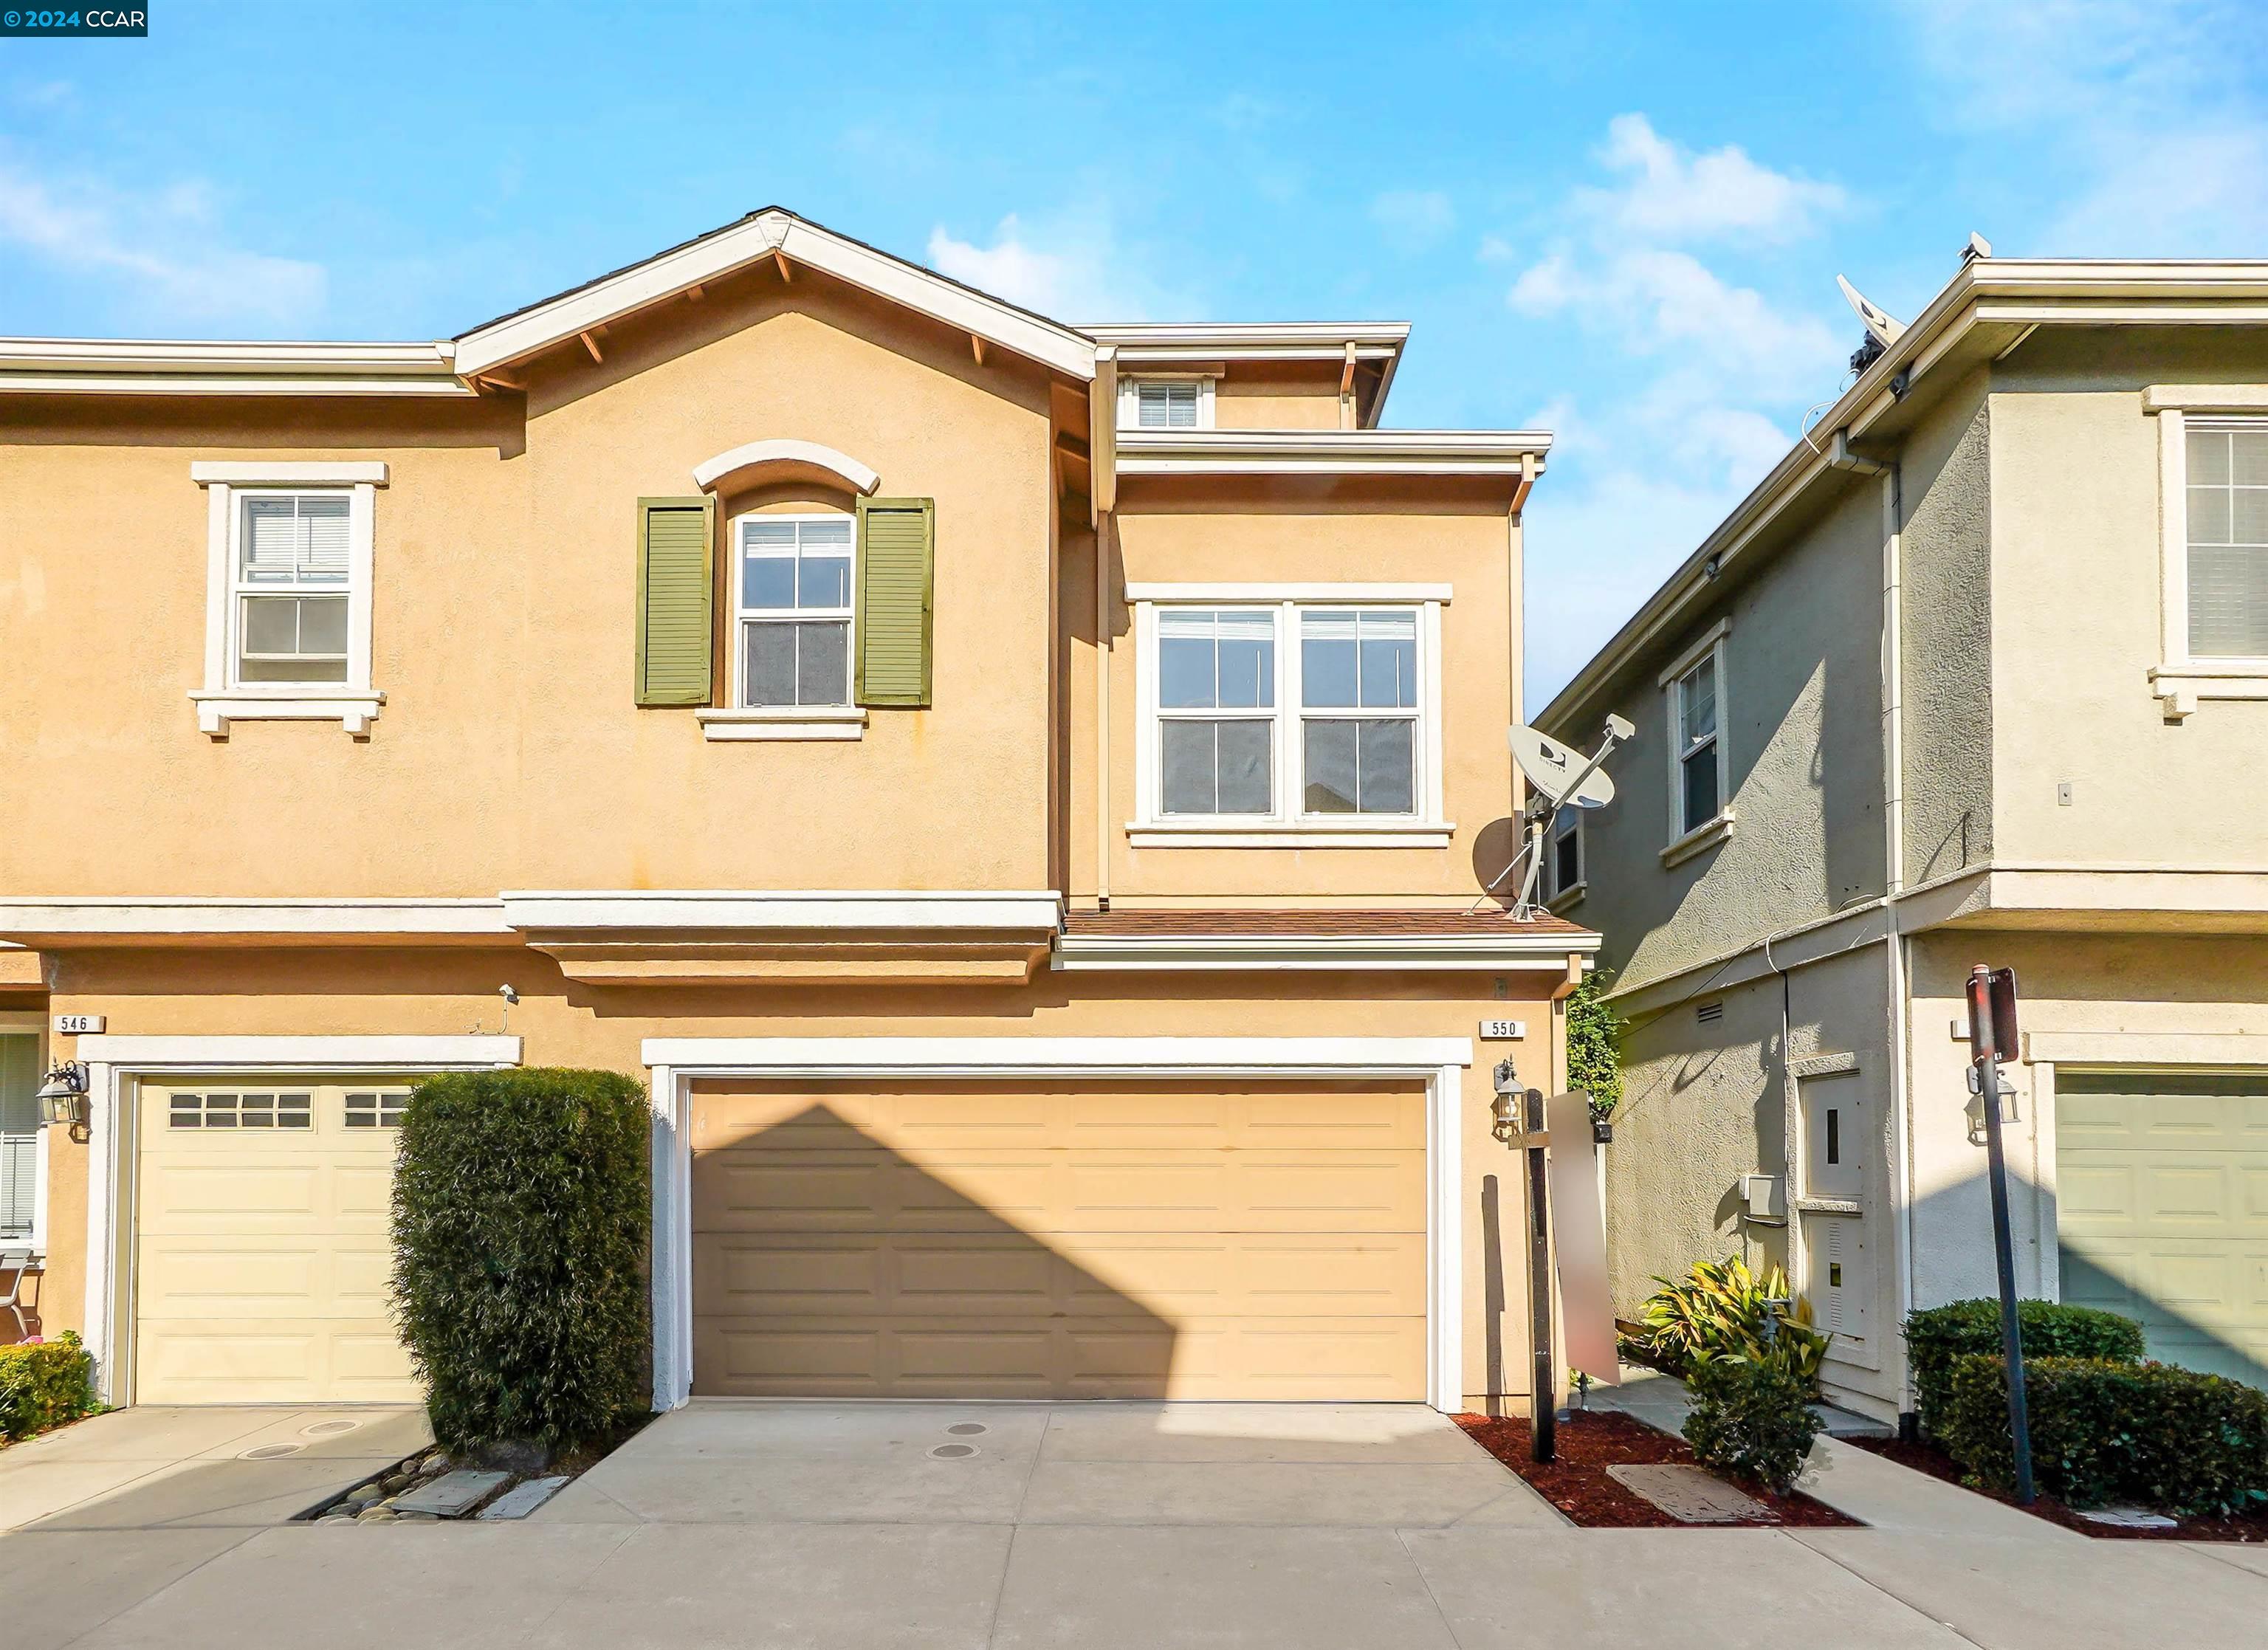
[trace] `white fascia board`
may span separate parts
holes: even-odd
[[[511,933],[501,901],[473,899],[361,899],[208,898],[180,896],[99,896],[77,899],[18,898],[0,900],[0,935],[38,935],[48,939],[152,939],[219,935],[273,936],[504,936]]]
[[[549,932],[610,931],[694,930],[715,932],[806,931],[894,932],[909,930],[991,931],[1012,934],[1052,933],[1058,925],[1062,896],[1050,891],[627,891],[505,892],[502,897],[505,919],[513,929]]]
[[[1053,967],[1057,971],[1216,971],[1241,969],[1433,971],[1540,969],[1564,976],[1571,956],[1595,953],[1602,941],[1588,933],[1501,939],[1441,938],[1420,939],[1155,938],[1064,937],[1058,940]]]
[[[388,484],[389,465],[383,461],[264,460],[194,460],[190,467],[191,479],[198,485],[263,486]]]
[[[160,1035],[106,1034],[80,1036],[76,1043],[76,1057],[85,1062],[131,1070],[162,1068],[293,1070],[313,1072],[393,1070],[409,1072],[450,1068],[512,1067],[522,1063],[522,1038],[513,1035]]]
[[[0,339],[0,369],[17,371],[182,372],[284,372],[449,373],[453,345],[430,343],[261,342],[159,341],[16,337]]]
[[[1331,358],[1341,358],[1347,343],[1395,352],[1407,342],[1410,323],[1394,321],[1314,321],[1270,323],[1103,323],[1080,325],[1079,331],[1101,342],[1116,343],[1128,350],[1145,351],[1160,348],[1215,349],[1237,356],[1250,349],[1274,348],[1322,350]]]
[[[469,333],[457,341],[456,372],[468,378],[550,347],[576,335],[738,269],[776,253],[1023,355],[1082,381],[1094,378],[1094,341],[784,212],[769,212],[732,225],[594,284]]]
[[[1359,431],[1297,432],[1237,431],[1170,431],[1130,430],[1119,431],[1119,471],[1132,475],[1300,474],[1521,475],[1525,462],[1549,453],[1552,438],[1543,431]]]
[[[1319,1037],[667,1037],[644,1040],[641,1063],[684,1074],[745,1072],[950,1076],[1010,1072],[1107,1075],[1211,1074],[1431,1074],[1444,1067],[1469,1065],[1474,1059],[1471,1041],[1459,1038]]]
[[[149,397],[203,395],[332,397],[385,397],[400,396],[477,399],[477,392],[453,378],[316,378],[285,375],[203,376],[0,372],[0,392],[69,394],[109,394]]]

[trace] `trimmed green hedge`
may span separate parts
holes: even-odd
[[[2245,1514],[2268,1506],[2268,1394],[2228,1379],[2161,1364],[2027,1355],[2025,1386],[2035,1477],[2039,1486],[2077,1507],[2130,1502],[2180,1514]],[[1988,1484],[2005,1488],[2014,1478],[2005,1359],[1997,1355],[1968,1354],[1955,1360],[1944,1444],[1957,1462]]]
[[[1904,1326],[1922,1427],[1931,1436],[1943,1441],[1952,1394],[1953,1368],[1956,1359],[1969,1354],[1999,1354],[2002,1349],[1999,1300],[1984,1297],[1910,1313]],[[2036,1300],[2017,1302],[2024,1359],[2082,1358],[2138,1362],[2144,1353],[2143,1331],[2133,1321],[2110,1312]]]
[[[1701,1463],[1756,1478],[1775,1492],[1785,1492],[1793,1484],[1822,1423],[1810,1407],[1814,1381],[1785,1367],[1727,1356],[1695,1364],[1687,1378],[1696,1402],[1682,1429]]]
[[[92,1386],[92,1358],[83,1350],[78,1336],[67,1330],[54,1340],[0,1345],[0,1436],[17,1441],[94,1412],[102,1407]]]
[[[650,1316],[646,1271],[651,1212],[650,1109],[644,1086],[616,1072],[530,1068],[441,1075],[416,1086],[404,1111],[393,1197],[394,1311],[426,1392],[431,1426],[442,1444],[464,1450],[521,1440],[557,1447],[595,1439],[650,1402]]]

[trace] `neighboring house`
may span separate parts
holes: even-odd
[[[1546,455],[1543,434],[1380,429],[1406,328],[1367,324],[1066,326],[771,209],[438,344],[0,342],[0,652],[11,673],[0,700],[0,937],[18,946],[9,1008],[106,1020],[39,1053],[89,1065],[89,1119],[38,1131],[46,1327],[84,1332],[114,1402],[394,1398],[413,1390],[385,1311],[391,1131],[419,1073],[526,1061],[645,1073],[655,1096],[655,1395],[720,1394],[1525,1400],[1522,1270],[1498,1258],[1521,1217],[1488,1123],[1489,1065],[1507,1050],[1538,1086],[1561,1075],[1559,1005],[1596,938],[1564,920],[1514,921],[1491,899],[1519,802],[1504,731],[1518,717],[1521,511]],[[1523,1021],[1521,1042],[1481,1043],[1482,1019]]]
[[[1617,799],[1565,829],[1552,909],[1601,931],[1627,1033],[1627,1094],[1607,1156],[1617,1309],[1631,1312],[1661,1273],[1734,1250],[1784,1261],[1835,1340],[1826,1374],[1834,1396],[1883,1415],[1911,1407],[1899,1324],[1905,1310],[1994,1290],[1984,1151],[1969,1138],[1963,982],[1973,962],[2014,967],[2024,1034],[2009,1142],[2021,1290],[2139,1315],[2157,1356],[2268,1381],[2268,267],[2265,263],[1970,261],[1543,714],[1547,731],[1581,743],[1615,711],[1638,726],[1613,760]]]

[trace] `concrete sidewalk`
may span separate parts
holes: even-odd
[[[395,1650],[395,1646],[797,1646],[799,1650],[1152,1650],[1181,1644],[1256,1650],[1742,1649],[1783,1630],[1830,1644],[2063,1650],[2250,1643],[2268,1613],[2268,1569],[2249,1550],[2009,1538],[1903,1528],[1834,1531],[1574,1529],[1440,1416],[1408,1406],[699,1405],[662,1418],[527,1523],[33,1531],[0,1537],[7,1650],[166,1646],[168,1650]]]

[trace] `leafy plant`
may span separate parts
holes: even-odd
[[[595,1439],[645,1401],[650,1334],[645,1269],[650,1223],[649,1104],[639,1083],[615,1072],[532,1068],[439,1075],[414,1089],[403,1117],[393,1200],[394,1310],[427,1394],[431,1423],[438,1441],[455,1450],[522,1440],[558,1447]]]
[[[92,1382],[92,1361],[76,1334],[66,1330],[52,1341],[27,1342],[0,1347],[0,1437],[17,1441],[101,1410]]]
[[[1641,1333],[1631,1339],[1642,1356],[1668,1372],[1690,1379],[1700,1365],[1734,1356],[1788,1372],[1814,1389],[1831,1336],[1812,1328],[1809,1304],[1793,1297],[1784,1271],[1775,1265],[1760,1277],[1741,1258],[1735,1256],[1720,1262],[1697,1262],[1683,1279],[1655,1277],[1660,1287],[1641,1307]],[[1791,1303],[1776,1316],[1765,1302],[1777,1300]]]
[[[1762,1481],[1766,1487],[1783,1494],[1793,1485],[1823,1423],[1810,1408],[1814,1383],[1792,1370],[1731,1355],[1697,1364],[1689,1379],[1695,1403],[1683,1430],[1701,1463]]]
[[[2132,1502],[2179,1514],[2243,1514],[2268,1507],[2268,1394],[2232,1380],[2153,1362],[2027,1355],[2025,1381],[2035,1477],[2042,1488],[2076,1506]],[[1997,1354],[1971,1353],[1955,1359],[1942,1440],[1955,1461],[1984,1484],[2005,1488],[2013,1479],[2014,1453],[2008,1420],[2006,1362]]]
[[[1609,1120],[1624,1096],[1620,1062],[1620,1041],[1625,1022],[1605,998],[1613,976],[1609,970],[1587,972],[1566,1000],[1565,1014],[1568,1083],[1588,1094],[1594,1119]]]
[[[1910,1313],[1904,1325],[1923,1430],[1934,1438],[1945,1440],[1955,1366],[1962,1356],[1999,1353],[2003,1350],[1999,1300],[1994,1297],[1961,1300]],[[2097,1359],[2132,1363],[2140,1361],[2145,1349],[2143,1330],[2134,1321],[2110,1312],[2038,1300],[2019,1300],[2018,1316],[2026,1361],[2048,1358]]]

